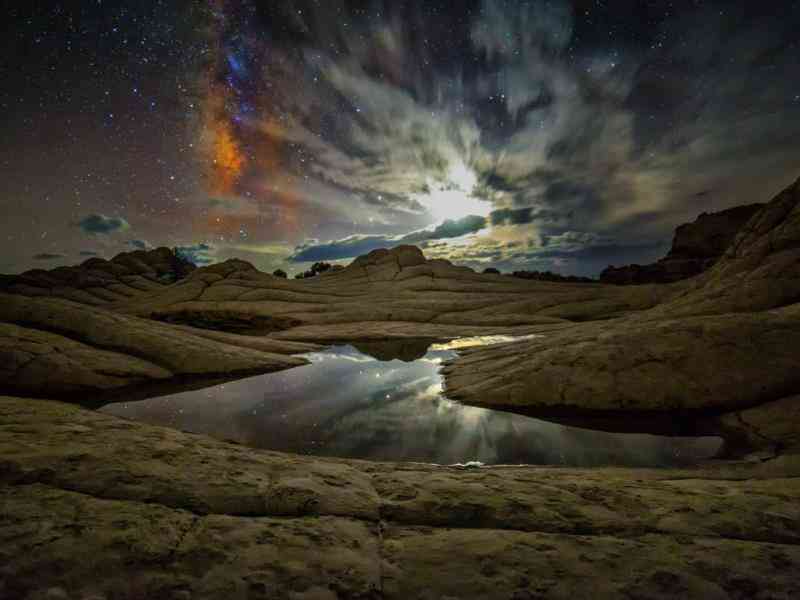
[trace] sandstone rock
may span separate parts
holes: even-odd
[[[800,388],[800,325],[794,310],[783,309],[770,312],[650,321],[637,321],[594,324],[551,333],[541,338],[489,348],[470,348],[444,369],[447,396],[464,402],[486,406],[519,407],[538,407],[537,414],[566,414],[577,411],[589,413],[605,411],[639,413],[648,411],[690,416],[691,412],[728,411],[750,407]]]
[[[689,278],[705,271],[713,265],[725,252],[745,225],[764,205],[759,203],[735,207],[715,213],[703,213],[692,223],[681,225],[676,229],[671,248],[666,257],[651,265],[629,265],[621,267],[609,267],[600,274],[600,282],[621,285],[655,283],[667,283]]]
[[[74,267],[61,267],[48,271],[37,269],[20,274],[0,277],[0,291],[33,296],[53,296],[95,305],[101,305],[142,295],[185,278],[195,269],[194,265],[176,255],[168,248],[163,247],[148,251],[138,251],[120,254],[109,261],[99,258],[91,258]]]
[[[39,598],[57,588],[69,597],[150,598],[440,598],[693,597],[736,597],[742,593],[791,598],[800,592],[800,508],[800,461],[721,462],[679,471],[632,469],[574,469],[531,467],[500,467],[466,470],[440,466],[317,459],[256,450],[174,430],[135,423],[61,403],[0,396],[0,589],[8,598]]]
[[[478,327],[504,327],[547,324],[575,319],[580,321],[609,317],[653,306],[665,298],[673,296],[679,290],[660,286],[642,286],[630,291],[608,286],[527,281],[481,274],[438,260],[425,260],[418,248],[402,246],[391,250],[375,251],[356,260],[345,269],[302,280],[286,280],[259,273],[248,265],[244,270],[225,262],[225,276],[201,268],[184,281],[149,296],[115,303],[112,308],[120,312],[196,326],[200,325],[247,331],[289,330],[309,325],[337,325],[349,323],[407,322],[424,324],[429,322]]]
[[[800,396],[795,395],[769,402],[742,411],[727,413],[718,419],[719,433],[729,439],[734,440],[742,447],[769,450],[772,456],[787,452],[800,452]]]
[[[344,269],[304,280],[286,280],[258,272],[249,262],[233,260],[194,271],[178,283],[117,301],[110,285],[106,313],[89,313],[75,306],[45,307],[40,299],[3,302],[0,320],[49,332],[84,344],[82,354],[73,349],[68,366],[54,367],[45,395],[60,395],[59,385],[72,391],[87,378],[95,378],[89,389],[125,387],[142,380],[212,373],[223,376],[254,371],[253,353],[263,349],[286,354],[303,348],[286,342],[377,342],[472,335],[547,333],[547,337],[507,347],[471,350],[445,369],[447,391],[465,403],[498,406],[557,419],[609,419],[633,428],[664,430],[665,412],[676,431],[691,430],[695,421],[748,408],[797,393],[797,353],[792,351],[800,315],[790,304],[800,299],[798,189],[797,183],[759,211],[714,268],[691,280],[668,285],[647,285],[625,288],[597,284],[529,281],[474,272],[440,260],[426,260],[418,248],[406,246],[369,253]],[[116,356],[114,367],[93,372],[91,349],[134,356],[145,361],[127,373]],[[25,341],[17,335],[6,343],[8,381],[26,359]],[[673,259],[700,245],[691,227],[676,237]],[[188,359],[182,354],[190,345],[183,338],[204,337],[204,359]],[[136,256],[110,263],[112,269],[131,269]],[[73,324],[68,314],[89,316],[86,327]],[[260,365],[266,370],[289,367],[297,362],[279,362]],[[137,335],[107,332],[119,326],[130,327]],[[21,307],[29,302],[39,316],[29,317]],[[722,242],[716,240],[701,251],[714,253]],[[230,353],[233,346],[239,350],[228,361],[216,359]],[[259,335],[247,341],[231,332]],[[156,325],[152,318],[181,326]],[[105,353],[102,365],[113,359]],[[53,358],[36,360],[49,365]],[[83,356],[83,367],[74,365]]]
[[[676,230],[671,249],[666,259],[717,259],[727,250],[742,228],[752,217],[765,206],[761,203],[744,205],[713,213],[703,213],[692,223],[681,225]]]
[[[371,252],[344,269],[305,280],[286,280],[258,272],[250,263],[234,260],[196,270],[179,282],[127,299],[106,301],[111,314],[91,314],[92,332],[124,322],[142,328],[148,320],[119,321],[115,315],[130,315],[182,325],[156,329],[158,335],[204,337],[208,356],[236,347],[286,354],[309,349],[292,343],[345,342],[387,343],[384,340],[445,339],[463,335],[547,333],[547,337],[504,348],[470,350],[446,369],[448,393],[467,403],[498,406],[551,418],[612,421],[634,430],[665,430],[665,412],[672,431],[692,431],[693,423],[729,411],[738,411],[796,393],[797,358],[790,345],[797,336],[798,310],[788,305],[800,298],[798,266],[797,184],[762,209],[713,268],[697,278],[668,285],[646,285],[627,288],[586,283],[540,282],[476,273],[441,260],[426,260],[418,248],[405,246]],[[134,354],[152,365],[138,364],[130,374],[117,364],[113,373],[123,387],[155,376],[154,365],[172,374],[193,374],[191,362],[222,376],[249,371],[253,363],[242,357],[226,362],[180,359],[183,342],[170,349],[150,335],[89,337],[70,323],[71,332],[60,329],[72,308],[61,307],[53,318],[36,318],[35,327],[83,343],[84,368],[69,366],[79,381],[66,377],[66,368],[54,368],[46,395],[60,395],[59,384],[71,390],[92,371],[90,349]],[[27,343],[18,336],[6,344],[9,365],[21,365],[29,354],[14,346]],[[95,390],[116,386],[106,368],[96,376]],[[675,258],[694,244],[691,235],[677,235]],[[6,370],[5,378],[13,380],[16,366]],[[12,314],[4,319],[17,324],[22,317]],[[248,341],[229,332],[253,334]],[[267,370],[297,363],[269,364]],[[30,302],[41,309],[41,299]],[[716,251],[713,243],[704,252]]]
[[[667,424],[676,431],[693,429],[709,415],[750,409],[783,398],[793,406],[800,383],[795,374],[800,372],[800,232],[800,181],[796,182],[753,216],[720,260],[709,271],[689,281],[667,287],[674,291],[656,306],[603,323],[594,322],[550,332],[546,338],[503,347],[470,349],[445,368],[447,394],[466,403],[487,406],[500,406],[529,414],[613,429],[626,427],[633,418],[637,430],[665,431]],[[784,444],[800,430],[800,422],[791,410],[784,427],[776,428],[776,440],[761,440],[760,445]],[[760,440],[745,425],[723,418],[726,434],[742,443],[755,444]],[[560,316],[569,315],[561,305]]]
[[[241,260],[195,270],[170,286],[134,273],[153,268],[139,255],[89,266],[80,277],[64,269],[8,283],[0,301],[0,385],[27,396],[66,397],[86,405],[101,404],[108,390],[144,390],[150,385],[269,371],[303,364],[287,354],[317,350],[316,342],[354,341],[384,357],[399,343],[409,359],[421,353],[418,338],[445,339],[460,335],[544,333],[546,337],[464,351],[445,370],[447,392],[466,403],[493,406],[603,429],[725,435],[731,454],[764,450],[743,461],[719,461],[680,471],[512,467],[457,469],[437,466],[316,459],[255,450],[176,431],[126,421],[47,400],[0,399],[0,597],[40,598],[50,594],[115,597],[460,598],[601,597],[792,597],[798,594],[800,477],[800,181],[759,211],[710,270],[686,282],[625,288],[585,283],[539,282],[479,273],[425,257],[413,246],[375,251],[342,270],[296,281],[265,275]],[[698,242],[683,232],[673,259]]]
[[[709,271],[687,282],[683,290],[653,312],[675,316],[761,311],[789,305],[800,301],[800,179],[770,202],[749,221],[723,256]]]
[[[0,294],[0,358],[4,359],[0,372],[0,387],[6,390],[38,396],[74,397],[80,400],[82,394],[90,391],[99,392],[178,380],[243,376],[288,368],[305,364],[306,360],[263,351],[246,341],[241,345],[235,345],[239,336],[228,335],[221,342],[170,326],[56,298],[27,298],[17,295]]]

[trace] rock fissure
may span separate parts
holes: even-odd
[[[313,521],[325,517],[353,520],[377,527],[380,539],[388,527],[426,527],[432,529],[518,533],[523,534],[537,534],[575,538],[612,538],[624,540],[634,540],[649,536],[657,536],[671,538],[686,536],[686,531],[671,531],[643,526],[638,526],[630,530],[621,530],[617,527],[599,527],[595,528],[577,527],[575,531],[564,530],[482,526],[459,523],[403,520],[382,518],[377,521],[354,515],[332,514],[298,514],[292,515],[267,513],[261,514],[195,513],[186,508],[120,497],[98,495],[46,482],[28,482],[22,483],[12,483],[10,487],[20,487],[43,486],[56,490],[87,497],[99,501],[116,502],[155,506],[168,510],[190,515],[190,523],[180,531],[169,556],[176,555],[181,546],[192,531],[206,519],[214,517],[224,517],[249,521],[269,520],[286,521]],[[794,541],[767,539],[756,537],[705,534],[690,536],[697,539],[720,540],[758,544],[767,544],[792,547],[800,546],[800,540]],[[73,515],[76,520],[80,519],[82,509],[78,507]],[[686,481],[686,479],[660,481]]]

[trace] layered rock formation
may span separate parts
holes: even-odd
[[[295,598],[475,599],[498,598],[792,598],[800,593],[800,461],[791,456],[764,463],[725,463],[682,471],[513,467],[466,469],[416,464],[391,464],[304,458],[256,450],[167,429],[129,422],[61,403],[0,397],[0,598],[134,599]]]
[[[600,282],[619,285],[655,283],[669,283],[692,277],[707,270],[721,257],[734,240],[741,229],[763,206],[763,204],[752,204],[732,208],[714,213],[702,213],[694,222],[682,225],[676,229],[671,248],[666,257],[653,264],[647,265],[634,264],[621,267],[610,266],[601,273]]]
[[[140,393],[194,382],[232,378],[283,369],[305,364],[305,360],[285,355],[315,348],[304,344],[289,344],[228,334],[209,333],[191,328],[174,328],[164,324],[136,318],[57,298],[27,297],[0,293],[0,382],[6,391],[34,396],[74,398],[82,402],[87,392],[95,392],[94,402],[102,402],[102,393],[134,388]]]
[[[235,260],[193,271],[177,283],[105,303],[101,309],[86,307],[18,288],[0,306],[6,361],[0,380],[7,392],[57,397],[89,391],[125,390],[143,383],[224,377],[291,367],[300,361],[280,356],[309,349],[303,343],[374,342],[390,339],[444,339],[462,335],[547,333],[546,337],[505,346],[467,351],[445,370],[448,395],[469,404],[501,407],[535,415],[615,428],[632,421],[615,417],[621,413],[635,419],[634,429],[682,432],[705,420],[797,394],[800,355],[793,351],[799,334],[796,302],[800,295],[797,273],[797,184],[759,211],[716,266],[698,278],[670,285],[616,286],[529,281],[474,272],[441,260],[426,260],[418,248],[407,246],[371,252],[340,271],[305,280],[288,280],[259,272],[247,262]],[[214,344],[220,344],[220,361],[212,359]],[[49,379],[40,377],[43,368],[51,371]],[[28,334],[57,336],[43,340]],[[662,414],[672,415],[666,428]]]
[[[61,267],[51,270],[34,269],[18,275],[0,275],[0,291],[38,297],[57,297],[92,305],[103,305],[152,292],[184,278],[196,268],[193,264],[178,256],[168,248],[163,247],[148,251],[137,251],[119,254],[109,261],[99,258],[91,258],[74,267]]]
[[[709,271],[682,284],[680,290],[655,307],[604,324],[590,323],[548,334],[545,344],[536,339],[511,346],[469,350],[445,370],[448,394],[470,404],[515,407],[530,413],[582,419],[598,418],[607,427],[625,423],[620,414],[650,417],[654,427],[661,427],[654,415],[670,415],[673,421],[695,424],[706,416],[741,410],[758,411],[757,407],[797,395],[800,386],[800,180],[765,206],[749,221],[720,260]]]
[[[428,261],[416,247],[374,251],[341,271],[299,281],[272,277],[239,260],[192,271],[171,284],[129,274],[62,285],[6,280],[0,298],[0,389],[16,397],[0,397],[0,598],[339,598],[796,597],[800,592],[800,487],[800,405],[800,180],[755,214],[713,268],[685,282],[631,287],[531,281],[475,273],[440,260]],[[732,452],[752,452],[745,461],[726,460],[678,471],[512,467],[469,469],[310,458],[260,451],[176,431],[134,423],[41,398],[63,398],[88,406],[100,405],[112,394],[134,398],[166,385],[189,385],[303,364],[294,355],[333,341],[353,341],[382,355],[387,339],[406,343],[408,359],[416,356],[418,340],[484,334],[538,332],[546,337],[464,351],[445,370],[447,392],[467,403],[503,408],[606,429],[724,435]]]
[[[520,326],[563,325],[579,320],[610,317],[654,306],[676,291],[658,286],[645,286],[631,290],[607,286],[526,281],[476,273],[465,267],[457,267],[444,260],[427,260],[417,247],[401,246],[390,250],[377,250],[359,258],[342,271],[324,274],[307,280],[286,280],[261,273],[243,261],[230,261],[194,272],[178,284],[144,297],[118,302],[110,308],[120,312],[160,320],[207,321],[210,313],[253,319],[272,319],[286,324],[276,336],[284,339],[305,338],[304,328],[323,325],[334,335],[326,339],[345,339],[336,330],[355,323],[362,324],[360,338],[383,337],[387,322],[392,324],[396,334],[404,322],[411,337],[442,337],[428,334],[425,330],[442,331],[441,325],[470,328],[477,332],[499,328],[503,333]]]

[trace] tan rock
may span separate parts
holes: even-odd
[[[717,426],[703,421],[703,415],[753,408],[782,398],[788,419],[775,430],[776,439],[762,440],[760,445],[792,444],[800,427],[794,408],[800,388],[800,244],[800,179],[758,212],[743,229],[730,248],[711,270],[689,281],[667,286],[671,292],[652,308],[627,315],[612,321],[587,323],[548,334],[546,338],[498,348],[477,348],[464,353],[445,369],[447,393],[468,404],[509,407],[535,416],[552,416],[566,422],[603,423],[603,428],[627,427],[633,417],[637,430],[665,430],[665,421],[660,415],[669,414],[673,431]],[[723,418],[722,432],[741,443],[755,444],[760,438],[736,418]]]
[[[65,396],[85,391],[107,390],[173,379],[234,377],[283,369],[306,364],[306,360],[283,355],[294,351],[290,346],[280,355],[263,350],[278,344],[247,342],[236,346],[239,336],[226,335],[220,341],[194,335],[188,330],[55,298],[27,298],[17,295],[0,294],[0,351],[6,359],[0,371],[0,384],[6,389],[38,396],[46,395]]]
[[[135,423],[61,403],[0,397],[0,598],[42,598],[55,589],[70,599],[95,595],[108,598],[413,598],[738,597],[743,594],[790,598],[800,593],[800,486],[800,460],[777,459],[766,463],[720,462],[681,471],[633,469],[575,469],[532,467],[499,467],[468,470],[441,466],[316,459],[256,450],[174,430]]]

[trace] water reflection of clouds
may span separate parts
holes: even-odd
[[[643,435],[622,435],[576,429],[508,413],[461,405],[443,397],[440,363],[456,354],[450,345],[435,345],[418,361],[379,360],[348,346],[338,346],[308,355],[311,364],[286,371],[228,383],[203,390],[107,407],[109,413],[229,439],[253,446],[293,452],[383,460],[410,460],[448,464],[469,462],[590,465],[613,464],[651,466],[674,464],[686,458],[711,455],[716,446],[706,440],[672,439]],[[515,340],[493,335],[490,342],[482,337],[470,343],[501,343]]]

